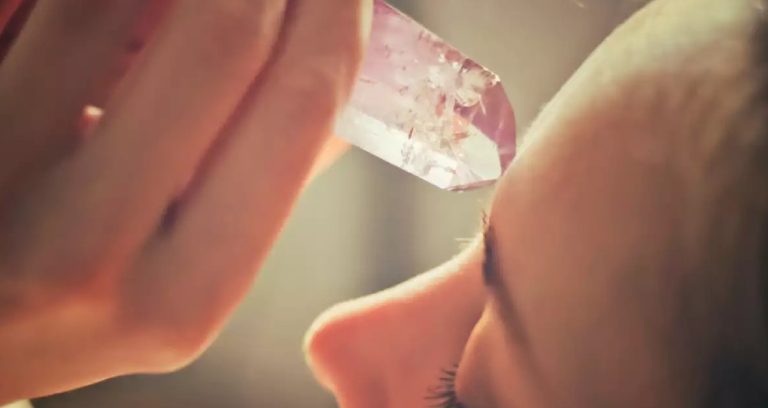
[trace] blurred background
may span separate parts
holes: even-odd
[[[34,401],[35,408],[95,408],[298,407],[335,408],[334,399],[315,384],[303,360],[301,345],[304,332],[319,313],[338,302],[378,291],[442,263],[458,251],[460,240],[476,233],[480,209],[486,205],[491,190],[460,194],[441,191],[361,151],[353,150],[309,187],[249,295],[214,345],[194,364],[178,373],[160,376],[139,376],[117,379],[74,392]],[[638,0],[390,0],[392,4],[416,18],[452,44],[501,75],[519,119],[519,130],[522,134],[541,107],[559,88],[602,39],[637,6]]]

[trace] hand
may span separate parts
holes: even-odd
[[[344,148],[341,144],[326,146],[336,115],[346,102],[362,57],[371,13],[370,0],[215,0],[156,1],[144,0],[77,1],[39,0],[0,67],[0,358],[0,403],[63,391],[119,375],[174,370],[192,361],[211,341],[247,291],[316,162],[323,166]],[[20,0],[0,0],[0,25],[17,6]],[[127,58],[125,49],[142,51]]]

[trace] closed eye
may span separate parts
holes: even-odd
[[[499,244],[496,232],[488,214],[483,214],[483,249],[482,272],[484,282],[489,291],[492,301],[496,303],[501,319],[513,342],[518,346],[527,346],[529,340],[524,326],[514,301],[509,283],[509,277],[503,275],[498,250]]]
[[[489,214],[484,212],[482,216],[483,255],[482,268],[483,280],[488,287],[500,285],[501,281],[499,278],[499,268],[495,250],[496,244],[495,236],[493,228],[490,222]]]

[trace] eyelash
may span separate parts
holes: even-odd
[[[440,385],[436,387],[430,387],[428,390],[427,400],[432,402],[429,408],[468,408],[459,402],[456,393],[455,382],[458,369],[458,365],[455,365],[449,369],[441,369],[442,375],[438,378]]]
[[[481,216],[482,230],[483,252],[481,272],[482,271],[484,281],[488,283],[492,281],[494,277],[492,272],[495,265],[491,265],[495,258],[493,251],[494,246],[492,226],[490,224],[489,213],[483,210]]]

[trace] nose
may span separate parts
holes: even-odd
[[[459,362],[464,346],[481,314],[485,303],[485,292],[482,281],[480,250],[476,245],[442,266],[395,287],[382,292],[335,306],[324,313],[316,320],[307,334],[305,342],[305,351],[308,361],[320,383],[334,393],[341,408],[420,406],[432,405],[425,399],[429,394],[429,388],[440,386],[441,369],[447,369]]]

